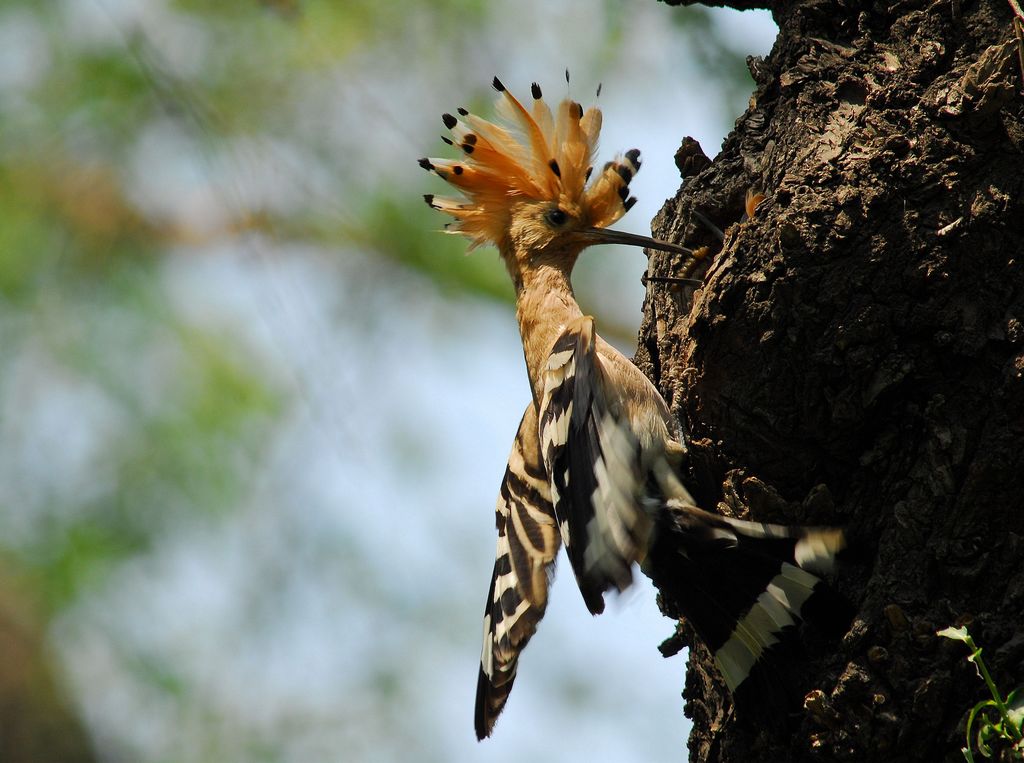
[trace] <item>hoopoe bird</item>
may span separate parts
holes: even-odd
[[[445,229],[469,238],[471,247],[494,244],[514,283],[518,321],[532,396],[519,425],[496,503],[497,551],[483,619],[483,641],[475,709],[475,730],[479,739],[489,736],[512,688],[520,655],[545,612],[551,575],[559,545],[564,545],[583,600],[592,614],[603,612],[605,591],[629,587],[635,562],[671,591],[676,604],[711,650],[727,687],[735,692],[783,629],[797,623],[801,608],[821,583],[815,572],[827,572],[844,541],[840,530],[791,528],[726,518],[698,509],[678,475],[687,455],[679,424],[653,384],[633,363],[599,336],[592,317],[582,314],[569,278],[580,253],[591,245],[621,243],[692,256],[689,248],[608,228],[634,205],[628,186],[641,164],[635,148],[593,172],[602,113],[567,98],[552,112],[535,82],[529,110],[495,78],[499,124],[461,109],[442,118],[451,135],[442,139],[462,152],[458,159],[421,159],[420,164],[462,193],[461,199],[426,194],[426,203],[454,218]]]

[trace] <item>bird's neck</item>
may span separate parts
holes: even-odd
[[[516,313],[519,324],[528,373],[535,401],[539,401],[543,390],[543,374],[551,348],[570,321],[583,314],[575,299],[567,270],[555,266],[543,265],[524,272],[516,284]]]

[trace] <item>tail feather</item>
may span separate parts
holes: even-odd
[[[784,633],[815,609],[813,603],[827,593],[827,586],[818,575],[829,571],[846,543],[842,531],[831,528],[795,528],[736,520],[711,514],[689,506],[674,505],[662,514],[657,537],[643,568],[660,588],[668,612],[685,617],[713,654],[717,666],[731,692],[735,693],[757,667],[784,637]],[[849,617],[844,608],[827,607],[816,610],[822,617]]]

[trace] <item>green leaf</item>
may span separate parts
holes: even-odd
[[[978,750],[984,757],[989,758],[993,757],[993,752],[988,743],[991,738],[1000,736],[997,729],[991,723],[986,720],[979,728],[977,736],[977,746]]]
[[[984,700],[977,703],[971,710],[968,717],[965,734],[967,745],[967,750],[969,756],[972,739],[972,730],[974,723],[978,716],[987,706],[994,705],[993,700]],[[980,741],[981,729],[978,730],[979,742],[978,749],[984,755]],[[982,715],[983,726],[989,724]]]
[[[1024,687],[1019,687],[1010,692],[1005,701],[1011,719],[1019,726],[1022,718],[1024,718]]]

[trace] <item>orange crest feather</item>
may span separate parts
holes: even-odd
[[[447,113],[441,118],[453,136],[442,140],[461,149],[464,155],[460,160],[440,159],[420,159],[420,166],[434,172],[463,193],[465,199],[424,196],[429,205],[456,218],[446,229],[470,237],[472,246],[501,242],[508,231],[512,206],[519,201],[548,201],[577,210],[589,227],[608,227],[624,215],[636,200],[628,195],[628,184],[640,167],[639,152],[635,149],[605,166],[595,178],[591,177],[602,120],[601,110],[594,106],[585,111],[580,104],[567,98],[559,106],[556,117],[543,99],[539,85],[532,84],[533,105],[529,111],[495,78],[492,85],[500,93],[495,108],[501,123],[491,122],[459,108],[457,117]]]

